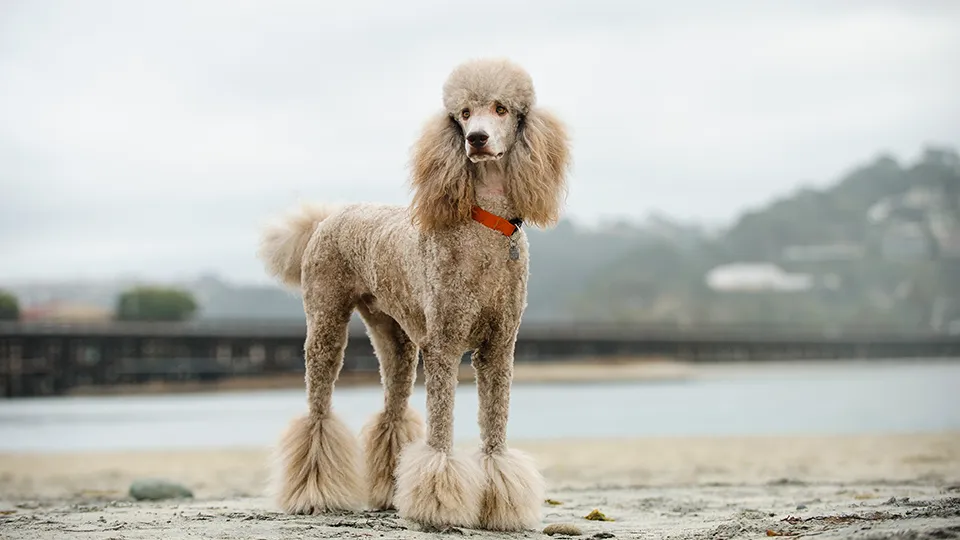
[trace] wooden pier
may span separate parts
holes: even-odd
[[[0,322],[0,397],[59,395],[79,386],[106,386],[164,381],[210,381],[231,378],[302,373],[305,326],[301,322],[214,321],[181,323],[124,323],[78,324]],[[826,359],[931,358],[960,358],[960,335],[869,329],[766,328],[762,326],[681,328],[676,326],[545,325],[523,324],[515,353],[516,362],[579,361],[584,359],[664,357],[696,362]],[[350,331],[343,373],[377,372],[377,362],[363,326],[354,323]]]

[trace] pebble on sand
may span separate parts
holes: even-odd
[[[595,521],[615,521],[614,519],[607,516],[602,512],[597,509],[593,509],[588,515],[584,516],[584,519]]]
[[[130,496],[137,500],[158,500],[182,498],[192,498],[193,494],[189,489],[180,484],[160,479],[137,479],[131,485],[129,491]]]
[[[543,529],[543,533],[551,536],[556,535],[575,536],[579,536],[583,534],[580,528],[573,524],[563,523],[553,523],[548,525]]]

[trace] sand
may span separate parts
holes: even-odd
[[[777,534],[841,538],[960,538],[960,433],[862,437],[719,438],[514,442],[536,456],[548,481],[548,497],[559,504],[544,503],[543,527],[557,522],[579,526],[585,537],[646,538],[757,538]],[[0,454],[0,538],[45,540],[62,538],[107,539],[189,538],[236,539],[375,538],[411,539],[469,536],[476,538],[548,538],[538,530],[506,535],[472,530],[425,532],[389,511],[315,516],[289,516],[279,513],[265,494],[269,449],[244,450],[26,455]],[[135,503],[126,493],[132,479],[156,476],[180,482],[195,491],[193,500]],[[596,508],[616,521],[604,522],[583,519]],[[473,440],[458,445],[469,450]]]

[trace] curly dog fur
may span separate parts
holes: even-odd
[[[427,526],[464,526],[508,531],[535,527],[539,524],[544,482],[530,457],[507,447],[506,434],[515,341],[526,302],[529,248],[522,228],[510,237],[472,219],[475,206],[508,220],[515,219],[537,226],[551,226],[559,219],[569,163],[568,137],[560,121],[536,105],[532,79],[523,69],[506,60],[472,60],[454,68],[443,88],[443,109],[428,120],[412,151],[412,204],[408,207],[355,203],[341,208],[308,207],[265,233],[259,253],[269,272],[283,282],[301,288],[308,328],[305,346],[308,415],[298,419],[281,443],[280,505],[286,512],[299,513],[355,508],[361,498],[374,508],[396,507],[401,516]],[[359,311],[379,359],[385,395],[384,408],[364,428],[362,447],[349,437],[331,409],[332,391],[343,361],[349,317]],[[454,399],[459,361],[466,351],[473,351],[472,363],[476,371],[482,444],[477,456],[458,455],[452,447]],[[420,417],[409,406],[419,354],[423,358],[427,396],[426,438]]]

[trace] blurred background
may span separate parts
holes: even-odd
[[[260,226],[300,201],[408,203],[407,154],[424,120],[441,106],[441,85],[456,63],[478,56],[508,56],[534,77],[539,103],[560,115],[572,131],[574,160],[564,221],[553,229],[528,231],[532,255],[529,303],[517,348],[517,376],[511,432],[526,437],[943,431],[960,429],[960,122],[960,3],[948,1],[658,2],[487,2],[470,6],[438,0],[326,2],[66,2],[0,2],[0,395],[0,449],[16,450],[270,444],[288,419],[303,407],[303,313],[299,296],[270,282],[255,255]],[[377,366],[361,326],[354,327],[336,403],[356,427],[380,405]],[[473,389],[464,385],[458,404],[458,438],[476,436]]]

